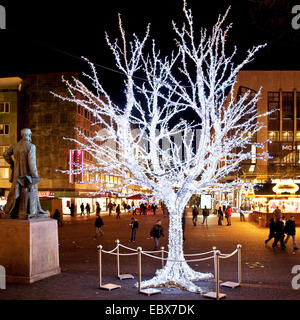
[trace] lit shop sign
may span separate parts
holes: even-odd
[[[78,150],[74,149],[76,150],[69,150],[69,183],[72,183],[83,182],[83,173],[84,155],[84,151],[82,150]]]
[[[276,194],[279,193],[295,193],[299,190],[299,186],[291,181],[284,181],[277,183],[272,189]]]
[[[56,193],[52,192],[46,191],[48,192],[38,192],[38,196],[44,198],[55,198],[55,194]]]

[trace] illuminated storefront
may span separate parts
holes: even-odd
[[[267,225],[270,218],[273,217],[273,211],[278,207],[281,211],[284,216],[288,217],[292,215],[295,216],[296,223],[299,227],[300,223],[300,193],[299,188],[300,184],[297,183],[291,179],[287,180],[276,180],[266,184],[258,185],[254,190],[254,194],[251,200],[251,206],[253,210],[253,215],[254,221],[258,222],[259,218],[264,220]]]

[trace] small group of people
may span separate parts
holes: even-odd
[[[194,205],[192,211],[192,221],[194,226],[198,225],[197,224],[197,218],[199,214],[198,206]],[[203,219],[202,224],[204,225],[205,223],[207,227],[208,223],[207,225],[207,219],[209,215],[209,211],[206,206],[205,206],[203,210],[202,211]]]
[[[223,207],[219,206],[217,213],[218,221],[218,225],[222,226],[223,225],[222,222],[224,218],[224,214],[227,221],[227,226],[231,226],[231,219],[232,213],[233,211],[231,206],[230,205],[226,207],[224,204]]]
[[[293,250],[298,250],[298,248],[296,244],[296,237],[295,239],[296,231],[295,218],[294,216],[290,216],[288,220],[283,216],[281,216],[281,210],[277,207],[274,211],[275,218],[271,218],[270,220],[269,229],[269,234],[268,239],[264,240],[266,245],[271,239],[274,239],[272,246],[274,249],[277,245],[279,241],[280,243],[281,248],[283,251],[286,247],[288,241],[289,241],[290,237],[292,237],[293,241]]]
[[[150,231],[150,238],[153,238],[154,240],[154,251],[158,250],[159,245],[159,241],[160,237],[164,237],[164,234],[162,224],[162,222],[159,218],[156,223],[153,226]],[[134,243],[136,241],[136,237],[137,229],[139,228],[139,224],[137,219],[134,217],[132,217],[129,225],[131,229],[131,237],[129,241]]]
[[[82,202],[80,206],[81,212],[81,216],[84,215],[85,215],[85,209],[88,217],[89,216],[91,212],[91,208],[89,203],[85,204],[87,205],[85,207],[83,203]]]

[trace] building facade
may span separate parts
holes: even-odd
[[[0,79],[0,189],[2,193],[2,205],[6,202],[5,195],[7,195],[10,187],[9,179],[10,169],[1,154],[11,145],[16,143],[20,138],[20,130],[26,127],[32,130],[32,141],[37,147],[37,166],[39,175],[43,180],[38,184],[39,194],[43,208],[53,213],[56,208],[65,214],[70,214],[70,206],[74,204],[75,214],[80,212],[80,205],[89,203],[93,211],[98,201],[104,211],[109,201],[120,203],[126,199],[108,193],[92,196],[91,193],[98,191],[102,182],[116,184],[120,180],[112,175],[103,175],[97,172],[93,175],[86,173],[77,174],[63,173],[62,171],[74,170],[74,166],[87,167],[96,165],[91,155],[81,149],[76,143],[65,138],[81,141],[80,131],[86,136],[91,137],[102,128],[95,123],[95,119],[92,113],[77,105],[63,101],[52,94],[52,92],[64,96],[68,94],[62,80],[62,74],[65,78],[78,77],[77,73],[54,73],[50,74],[44,74],[26,75],[21,78],[17,77]],[[98,181],[96,184],[91,181]]]
[[[261,90],[260,98],[257,104],[257,110],[258,114],[264,114],[270,112],[267,116],[262,117],[258,120],[262,123],[263,128],[257,135],[257,142],[265,143],[263,151],[268,153],[270,159],[252,161],[243,164],[242,168],[239,173],[239,178],[250,181],[256,181],[266,185],[262,187],[251,195],[255,207],[261,210],[272,210],[278,205],[284,210],[296,212],[300,209],[300,199],[295,186],[300,183],[300,71],[241,71],[238,75],[236,89],[237,95],[248,90],[253,94]],[[286,186],[285,191],[280,192],[280,184]],[[288,192],[289,184],[291,192]],[[253,152],[259,152],[257,149]]]

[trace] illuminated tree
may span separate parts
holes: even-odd
[[[91,81],[93,89],[89,90],[78,78],[71,81],[63,80],[69,89],[70,97],[59,97],[64,100],[73,102],[91,112],[103,129],[92,137],[88,137],[80,133],[85,142],[76,141],[81,149],[92,155],[98,165],[85,170],[110,174],[120,178],[120,183],[110,188],[103,186],[99,192],[108,191],[117,192],[132,185],[146,188],[151,191],[155,199],[164,201],[169,211],[169,237],[168,241],[169,260],[163,269],[158,270],[153,278],[142,283],[142,287],[153,287],[172,283],[193,292],[202,292],[200,288],[191,281],[207,280],[213,277],[211,273],[202,273],[194,271],[185,261],[183,249],[182,212],[192,195],[219,185],[222,179],[239,168],[242,161],[250,159],[251,155],[246,148],[253,143],[253,138],[261,127],[257,120],[261,115],[257,115],[256,108],[259,92],[250,100],[247,92],[236,102],[234,87],[238,73],[245,64],[251,61],[260,46],[249,50],[243,62],[234,65],[233,60],[236,54],[236,48],[230,56],[225,56],[225,45],[227,34],[231,26],[223,28],[225,17],[220,17],[209,35],[206,29],[201,29],[195,36],[192,14],[184,2],[184,12],[187,23],[180,28],[173,22],[173,28],[177,36],[177,53],[162,58],[153,41],[148,55],[144,54],[149,36],[149,26],[142,41],[134,34],[132,43],[127,42],[120,18],[119,23],[122,40],[120,46],[118,40],[112,43],[107,35],[107,42],[114,56],[117,68],[126,76],[125,85],[126,104],[122,106],[116,105],[101,84],[94,65],[87,61],[91,68],[91,75],[86,75]],[[182,119],[174,123],[174,116],[192,110],[197,115],[193,122]],[[185,157],[182,156],[182,149],[174,139],[178,135],[182,137],[182,141]],[[240,121],[246,114],[248,119]],[[265,156],[257,152],[256,157]]]

